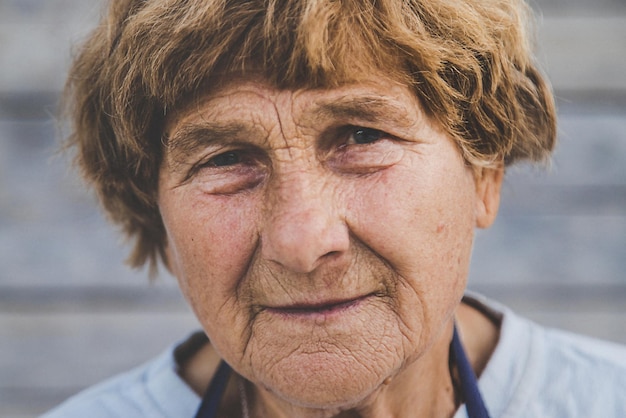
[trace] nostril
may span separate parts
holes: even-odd
[[[322,257],[327,259],[331,259],[339,257],[342,253],[339,251],[330,251],[322,256]]]

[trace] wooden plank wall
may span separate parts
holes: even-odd
[[[126,250],[113,229],[104,222],[91,197],[68,169],[67,157],[54,155],[59,142],[53,115],[68,62],[69,44],[82,38],[97,16],[102,2],[73,0],[0,0],[0,417],[32,417],[76,391],[148,359],[198,326],[183,302],[171,277],[163,275],[150,285],[144,272],[131,272],[122,265]],[[470,286],[543,323],[626,343],[626,96],[626,3],[620,0],[538,0],[533,4],[540,12],[538,45],[540,57],[556,88],[560,112],[560,144],[549,172],[527,167],[511,169],[506,182],[501,213],[495,227],[477,235]]]

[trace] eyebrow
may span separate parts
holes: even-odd
[[[237,122],[229,123],[204,122],[200,124],[189,124],[176,131],[173,135],[164,137],[164,143],[166,151],[171,161],[176,162],[184,161],[186,157],[189,157],[200,149],[213,144],[230,144],[242,141],[245,137],[249,137],[253,133],[251,128]]]
[[[382,121],[395,123],[400,126],[411,126],[416,122],[411,116],[410,110],[403,106],[399,106],[388,100],[380,97],[373,96],[351,97],[347,96],[318,104],[319,108],[314,111],[314,116],[319,117],[341,119],[355,119],[370,122],[378,122]],[[417,109],[416,116],[421,119],[421,109]]]
[[[226,122],[204,121],[200,123],[188,124],[177,130],[170,136],[165,136],[163,141],[168,159],[174,163],[184,163],[185,159],[201,149],[214,144],[231,144],[239,142],[248,142],[249,138],[254,137],[256,129],[239,121]],[[410,127],[416,122],[411,116],[410,109],[397,105],[389,100],[379,96],[360,96],[356,97],[348,95],[315,104],[311,114],[316,119],[356,120],[374,123],[379,122],[392,123],[402,127]],[[421,119],[422,111],[418,108],[415,116]]]

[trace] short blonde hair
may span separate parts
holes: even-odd
[[[66,97],[73,128],[68,143],[77,149],[77,160],[86,179],[93,185],[108,215],[136,243],[128,262],[135,267],[149,262],[153,268],[164,255],[166,237],[156,200],[157,180],[163,152],[163,127],[168,113],[211,91],[218,81],[234,75],[259,74],[278,88],[327,88],[358,80],[376,70],[410,87],[428,112],[457,142],[467,162],[473,166],[507,165],[522,159],[537,161],[547,158],[554,146],[556,132],[553,96],[532,57],[530,36],[531,14],[523,0],[113,0],[105,17],[79,51],[69,75]]]

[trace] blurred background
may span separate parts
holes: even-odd
[[[153,282],[149,282],[145,271],[132,271],[122,264],[128,250],[113,227],[106,223],[91,194],[85,190],[64,155],[57,153],[60,135],[54,115],[71,54],[71,46],[80,42],[97,21],[103,2],[91,0],[0,0],[0,417],[29,417],[37,415],[80,389],[147,360],[198,327],[196,321],[184,303],[172,278],[163,273]],[[502,302],[538,322],[626,344],[626,0],[535,0],[532,5],[538,12],[538,55],[556,90],[560,117],[559,144],[551,169],[520,167],[510,169],[504,188],[501,213],[494,227],[477,235],[469,288]]]

